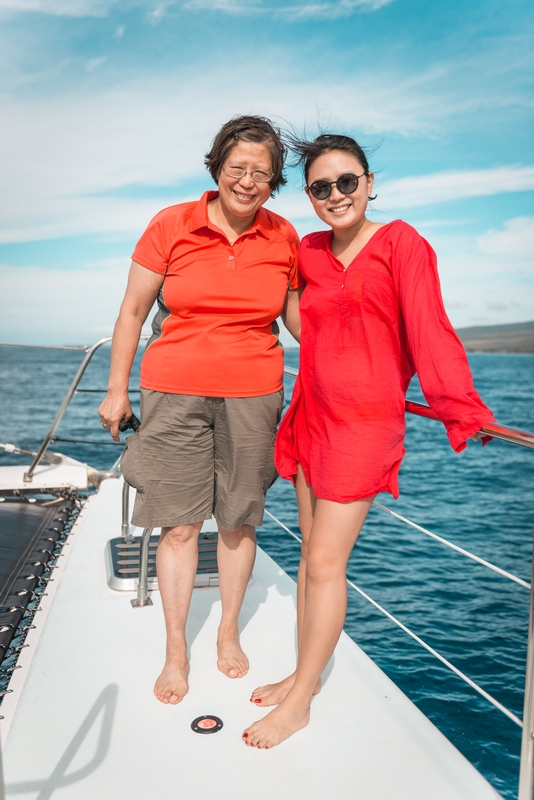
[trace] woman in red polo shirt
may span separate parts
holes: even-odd
[[[188,662],[185,627],[198,559],[198,537],[203,521],[215,516],[218,524],[218,559],[222,608],[218,637],[218,668],[231,679],[244,676],[249,663],[238,641],[238,616],[255,557],[255,526],[262,524],[265,493],[274,479],[273,442],[283,403],[283,352],[271,327],[279,315],[296,338],[299,330],[298,303],[297,233],[285,219],[261,207],[286,182],[283,173],[285,150],[275,129],[266,118],[249,116],[233,118],[219,130],[204,161],[219,189],[204,194],[200,200],[168,207],[155,216],[135,248],[125,296],[114,331],[108,394],[98,410],[102,424],[118,442],[118,423],[132,414],[127,390],[130,371],[143,325],[156,299],[158,307],[141,367],[141,429],[129,438],[121,461],[124,477],[137,491],[132,523],[140,527],[162,527],[156,562],[167,633],[166,662],[153,691],[163,703],[179,703],[187,691]]]

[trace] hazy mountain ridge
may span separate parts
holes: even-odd
[[[534,353],[534,320],[529,322],[486,326],[477,326],[455,329],[467,352],[510,353]]]

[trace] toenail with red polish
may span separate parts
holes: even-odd
[[[243,733],[243,738],[248,738],[248,733],[244,732],[246,733]]]
[[[259,699],[257,699],[253,701],[257,704],[260,704],[261,702],[261,700]]]

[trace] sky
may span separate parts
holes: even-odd
[[[166,206],[200,197],[205,190],[215,188],[202,161],[219,126],[236,114],[262,114],[309,137],[325,131],[352,135],[367,149],[378,197],[371,205],[368,216],[379,223],[401,218],[415,226],[437,251],[445,305],[455,327],[521,322],[534,319],[534,152],[532,72],[534,19],[530,2],[481,0],[159,0],[0,0],[0,187],[0,342],[52,344],[89,343],[110,334],[120,305],[134,245],[153,215]],[[291,220],[301,235],[325,226],[314,216],[297,169],[288,169],[288,184],[267,206]]]

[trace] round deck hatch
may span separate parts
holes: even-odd
[[[197,718],[191,723],[191,727],[194,732],[201,734],[210,734],[219,732],[223,728],[223,723],[221,719],[213,715],[204,715]]]

